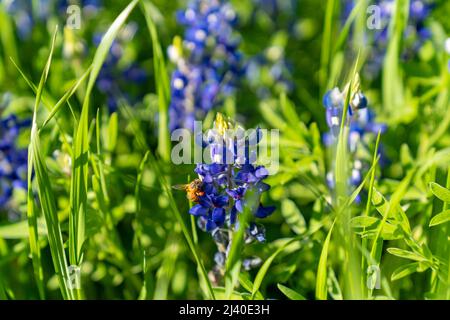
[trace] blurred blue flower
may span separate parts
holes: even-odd
[[[133,37],[137,27],[135,24],[127,24],[128,31],[124,33],[126,36],[116,38],[112,44],[108,55],[99,73],[97,80],[96,85],[100,92],[104,93],[107,97],[107,103],[109,111],[112,112],[116,111],[119,103],[120,99],[124,98],[129,102],[133,102],[137,97],[130,93],[132,91],[126,89],[130,84],[139,85],[145,82],[148,78],[147,72],[136,63],[132,62],[122,66],[119,63],[123,55],[124,47],[125,43]],[[97,32],[94,36],[93,42],[97,46],[100,44],[103,34]]]
[[[59,9],[60,12],[65,13],[67,12],[67,8],[71,5],[77,5],[81,7],[85,13],[90,14],[94,14],[98,12],[98,11],[102,6],[102,1],[100,0],[57,0],[56,4]],[[44,2],[48,2],[48,0],[44,0]]]
[[[221,103],[223,98],[233,94],[237,81],[244,71],[242,65],[242,55],[238,50],[239,40],[234,33],[234,27],[237,21],[237,15],[228,1],[220,0],[192,0],[186,9],[177,13],[177,19],[180,24],[186,27],[183,40],[176,37],[173,44],[168,49],[169,58],[176,64],[176,70],[172,73],[171,82],[171,101],[169,109],[170,129],[183,128],[193,129],[193,120],[203,118],[206,113]]]
[[[386,53],[389,37],[389,25],[395,9],[395,0],[376,0],[370,4],[378,6],[381,20],[379,23],[380,28],[370,29],[368,35],[370,43],[371,49],[368,54],[367,61],[363,71],[365,76],[369,79],[373,79],[378,76],[383,65],[384,57]],[[406,61],[415,57],[425,41],[431,38],[431,30],[426,26],[425,22],[432,10],[434,5],[432,0],[411,0],[409,4],[408,21],[404,33],[402,58]],[[356,2],[353,0],[346,0],[343,4],[343,22],[347,19]]]
[[[19,0],[7,1],[1,0],[3,6],[4,4],[8,13],[13,19],[17,28],[17,32],[20,39],[24,39],[28,38],[31,33],[34,23],[32,1],[30,0]]]
[[[344,107],[347,96],[348,85],[342,92],[337,87],[330,90],[323,96],[323,104],[326,110],[326,119],[330,132],[324,134],[323,141],[326,146],[332,148],[336,147],[339,134],[344,110],[347,112],[345,127],[348,128],[348,149],[350,153],[351,163],[350,173],[348,182],[352,186],[357,186],[362,182],[363,172],[366,169],[367,165],[363,160],[359,158],[358,149],[364,146],[364,136],[369,135],[377,136],[378,132],[384,133],[387,128],[385,124],[375,122],[375,116],[374,111],[368,108],[368,101],[364,94],[359,90],[359,77],[357,77],[352,90],[352,97],[350,98],[349,105]],[[327,173],[326,180],[330,189],[334,189],[335,184],[334,177],[333,168]],[[359,197],[355,200],[359,202]]]
[[[16,26],[18,35],[21,40],[24,40],[29,38],[35,25],[40,22],[46,22],[49,18],[52,15],[66,18],[67,9],[69,5],[76,5],[80,6],[86,15],[94,15],[102,5],[102,0],[57,0],[53,1],[49,0],[41,0],[37,1],[31,0],[0,0],[1,5],[5,5],[6,11],[10,14],[14,21]]]
[[[4,208],[10,200],[13,194],[13,190],[18,188],[25,189],[27,188],[27,150],[18,148],[17,145],[17,139],[21,130],[30,126],[30,120],[20,120],[14,115],[12,114],[8,116],[0,119],[0,208]]]

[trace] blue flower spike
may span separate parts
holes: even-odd
[[[251,143],[257,143],[261,140],[260,131],[256,130],[257,136],[253,137],[244,134],[243,128],[218,112],[213,129],[204,135],[203,141],[210,149],[211,163],[198,163],[195,170],[202,184],[202,192],[189,212],[193,216],[197,217],[199,226],[203,230],[211,233],[217,245],[220,254],[216,255],[216,264],[220,264],[223,257],[227,258],[227,251],[230,244],[229,238],[222,234],[230,234],[237,229],[240,214],[244,212],[246,205],[245,196],[249,190],[256,191],[259,197],[271,187],[263,181],[269,176],[269,172],[264,166],[258,165],[254,162],[249,160],[250,152],[244,152],[244,158],[238,148],[247,149]],[[245,240],[248,244],[254,241],[261,243],[265,242],[265,230],[261,225],[251,222],[246,232]],[[262,219],[268,217],[275,211],[275,207],[259,204],[254,210],[254,219]],[[229,157],[222,157],[225,152]]]

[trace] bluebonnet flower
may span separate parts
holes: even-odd
[[[349,181],[350,186],[357,186],[362,182],[363,172],[366,166],[363,160],[358,156],[358,152],[361,147],[365,147],[363,139],[366,135],[377,135],[379,132],[383,133],[387,130],[385,124],[375,122],[375,115],[373,111],[368,108],[368,102],[366,97],[361,91],[359,87],[359,76],[356,76],[348,106],[344,106],[349,88],[348,84],[343,91],[336,87],[330,90],[324,95],[323,104],[326,110],[326,119],[330,132],[324,134],[323,139],[326,146],[331,148],[336,146],[340,130],[342,120],[343,112],[347,112],[345,127],[348,128],[348,149],[350,153],[351,161]],[[334,189],[335,183],[333,168],[327,173],[326,180],[330,189]]]
[[[132,62],[122,67],[119,62],[123,56],[124,46],[134,35],[137,29],[137,25],[132,23],[127,25],[124,32],[121,33],[119,37],[115,39],[111,47],[108,55],[99,73],[96,84],[98,89],[107,96],[107,104],[110,112],[114,112],[118,106],[118,101],[122,98],[132,101],[136,97],[129,93],[131,91],[127,90],[125,94],[124,89],[130,84],[143,84],[148,78],[146,71],[136,63]],[[99,33],[94,36],[94,44],[98,46],[103,35]]]
[[[395,0],[376,0],[372,3],[378,6],[380,15],[379,28],[372,29],[368,36],[371,47],[364,71],[364,75],[371,80],[377,77],[382,67],[388,43],[389,29],[389,25],[395,9]],[[411,0],[409,5],[408,20],[404,33],[404,50],[401,57],[406,61],[415,57],[425,41],[431,38],[431,30],[426,26],[425,21],[432,11],[433,5],[432,1],[422,0]],[[355,3],[353,0],[348,0],[344,1],[343,18],[344,22],[350,13]]]
[[[30,126],[30,120],[20,120],[14,115],[12,114],[6,117],[5,117],[0,120],[0,208],[2,209],[6,207],[10,201],[13,194],[13,189],[27,189],[27,150],[18,148],[17,145],[17,139],[21,130]]]
[[[245,135],[242,128],[225,119],[222,115],[218,114],[212,131],[208,132],[204,140],[209,149],[211,162],[198,164],[195,170],[202,183],[202,191],[189,212],[198,218],[198,223],[201,229],[211,233],[219,249],[219,253],[216,257],[216,261],[226,259],[230,243],[229,234],[235,229],[239,222],[239,215],[244,212],[247,191],[251,190],[259,196],[271,187],[263,181],[268,177],[269,173],[264,166],[256,165],[253,160],[252,143],[258,144],[261,138],[260,129]],[[255,222],[251,222],[247,230],[245,240],[247,244],[254,241],[265,242],[265,229]],[[254,210],[254,218],[261,219],[267,217],[274,212],[275,207],[259,204]],[[220,144],[225,148],[216,148]]]
[[[171,89],[171,101],[169,109],[170,125],[171,130],[178,128],[192,129],[194,120],[204,117],[208,111],[220,104],[223,98],[230,95],[234,92],[237,81],[243,73],[241,54],[238,50],[239,40],[235,37],[233,28],[237,21],[237,16],[231,5],[227,1],[219,0],[192,0],[186,10],[178,12],[177,19],[180,24],[186,27],[183,41],[178,36],[174,40],[174,44],[168,48],[169,57],[176,65],[176,69],[172,74],[170,85]]]

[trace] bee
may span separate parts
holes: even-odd
[[[177,190],[182,190],[186,192],[186,195],[189,200],[193,202],[199,202],[199,197],[203,196],[205,193],[203,190],[203,183],[200,179],[196,179],[191,182],[187,184],[175,185],[171,187]]]

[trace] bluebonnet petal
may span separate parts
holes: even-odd
[[[244,205],[243,200],[237,200],[235,203],[235,207],[238,212],[243,213],[244,209]]]
[[[255,170],[255,174],[256,178],[261,179],[262,179],[266,178],[269,174],[268,170],[264,167],[261,166],[259,167]]]
[[[257,210],[255,214],[256,217],[259,218],[265,218],[269,216],[275,211],[276,207],[272,206],[262,207],[264,206],[260,205]]]
[[[228,205],[228,196],[224,195],[220,195],[213,198],[213,202],[214,206],[219,207],[223,207]]]
[[[189,213],[195,216],[207,216],[209,211],[209,209],[199,204],[195,204],[189,211]]]
[[[217,229],[218,226],[217,225],[215,222],[209,219],[208,219],[206,223],[206,231],[209,232],[213,231],[213,230]]]
[[[237,213],[238,213],[236,208],[235,207],[234,205],[231,210],[230,215],[229,221],[230,225],[234,225],[236,223],[237,217]]]
[[[212,219],[218,226],[222,226],[224,224],[225,220],[225,209],[223,208],[214,208],[212,212]]]

